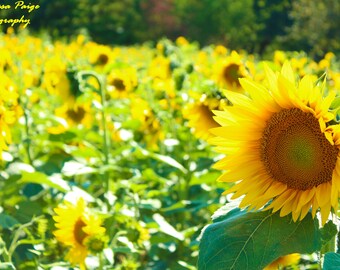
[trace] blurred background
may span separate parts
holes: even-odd
[[[127,45],[149,42],[154,42],[164,37],[174,39],[180,36],[184,36],[191,42],[196,41],[202,46],[214,43],[223,45],[236,50],[243,49],[251,53],[257,53],[263,56],[279,49],[290,50],[303,50],[316,59],[321,58],[327,51],[340,52],[340,0],[321,0],[317,1],[303,0],[164,0],[62,0],[55,1],[41,0],[32,4],[40,4],[40,9],[25,15],[32,20],[29,28],[32,33],[41,33],[47,31],[52,38],[63,38],[68,39],[80,33],[87,34],[95,43]],[[0,18],[20,16],[24,13],[20,10],[12,10],[0,10]],[[1,28],[6,31],[6,25]]]

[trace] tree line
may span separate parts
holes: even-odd
[[[96,42],[107,44],[117,44],[126,45],[158,40],[163,37],[174,39],[179,36],[184,36],[190,40],[199,42],[202,46],[214,43],[222,44],[232,49],[244,49],[252,53],[264,54],[275,49],[290,50],[303,50],[316,57],[320,57],[328,51],[340,51],[340,42],[338,38],[340,34],[340,2],[336,0],[321,0],[317,1],[301,0],[170,0],[62,0],[55,1],[41,0],[35,4],[39,4],[40,8],[30,15],[31,20],[30,31],[34,32],[47,31],[53,38],[70,37],[80,33],[86,33]],[[19,10],[0,10],[0,17],[14,16]],[[6,27],[2,26],[4,32]]]

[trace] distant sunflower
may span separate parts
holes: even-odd
[[[116,70],[112,70],[108,76],[107,77],[107,87],[108,93],[111,97],[116,98],[127,98],[132,91],[137,85],[137,74],[135,69],[133,68],[124,68],[122,69]]]
[[[8,145],[12,143],[11,127],[17,120],[22,113],[22,110],[18,103],[18,98],[19,96],[16,90],[14,83],[4,74],[0,74],[0,160],[1,158],[1,154],[2,150],[8,150]]]
[[[114,55],[111,48],[108,46],[103,45],[99,45],[95,43],[91,42],[90,41],[87,45],[87,46],[89,49],[89,59],[90,63],[96,66],[103,67],[110,63],[111,61],[114,57]]]
[[[6,150],[8,149],[8,145],[12,143],[12,138],[10,129],[10,125],[14,123],[16,119],[15,116],[14,112],[7,110],[2,101],[0,100],[0,149],[0,153],[1,154],[2,150]],[[1,155],[0,155],[0,157],[1,160]]]
[[[164,139],[165,135],[162,129],[161,123],[152,109],[146,101],[140,98],[132,99],[131,106],[131,115],[132,119],[138,120],[140,124],[136,136],[138,137],[141,135],[142,142],[143,140],[149,148],[154,149],[158,149],[158,142]]]
[[[214,98],[206,98],[204,95],[200,100],[194,103],[189,104],[185,107],[183,111],[184,117],[189,120],[188,126],[194,129],[194,133],[196,137],[206,140],[214,136],[208,131],[212,128],[221,126],[213,119],[214,114],[213,114],[212,110],[222,109],[221,103],[218,99]]]
[[[227,91],[226,96],[234,104],[223,111],[215,111],[215,120],[222,126],[211,130],[218,137],[211,139],[211,143],[218,146],[217,151],[228,155],[215,165],[216,168],[228,170],[218,179],[223,182],[238,182],[225,193],[234,193],[232,199],[245,195],[239,207],[247,207],[257,210],[269,203],[265,209],[273,209],[273,213],[279,210],[282,217],[292,212],[293,221],[304,219],[311,206],[313,218],[319,208],[324,225],[332,209],[336,212],[338,208],[338,197],[340,189],[340,161],[339,157],[340,139],[340,130],[339,125],[331,126],[330,122],[335,116],[328,111],[336,93],[330,93],[327,97],[323,97],[324,89],[314,85],[312,77],[306,76],[296,85],[295,76],[289,64],[285,62],[281,72],[276,74],[266,67],[267,88],[249,79],[241,79],[240,82],[245,91],[251,95],[251,99],[239,93]]]
[[[220,87],[227,87],[228,90],[239,91],[243,91],[239,82],[239,78],[247,77],[247,71],[244,64],[242,63],[242,59],[240,55],[235,51],[231,51],[231,55],[217,62],[214,66],[214,78]]]
[[[70,248],[66,258],[72,265],[78,265],[79,263],[81,269],[85,269],[85,260],[88,254],[94,249],[96,254],[98,251],[99,245],[103,250],[106,241],[105,234],[105,228],[101,226],[101,221],[97,216],[91,215],[86,207],[84,200],[80,198],[76,205],[66,202],[54,209],[57,214],[52,218],[56,221],[55,225],[57,229],[54,233],[57,240]],[[103,245],[100,245],[100,241],[103,241]]]
[[[170,63],[170,59],[167,58],[162,56],[158,56],[154,58],[153,58],[149,66],[148,71],[148,75],[153,78],[158,78],[164,80],[168,79],[170,77],[171,73]]]
[[[65,116],[66,121],[71,125],[76,125],[81,124],[85,126],[90,126],[91,124],[92,117],[91,116],[90,109],[90,105],[88,104],[74,104],[76,105],[64,107],[60,112],[61,113]]]
[[[71,85],[69,80],[67,76],[67,66],[65,62],[59,57],[55,56],[48,60],[45,64],[44,68],[43,87],[46,88],[49,93],[59,95],[64,101],[68,101],[74,99],[74,98],[71,92]]]

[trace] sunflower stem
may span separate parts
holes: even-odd
[[[99,268],[97,269],[101,270],[105,268],[103,268],[104,264],[103,253],[102,252],[98,254],[99,258]]]
[[[16,249],[20,244],[20,242],[19,240],[22,235],[22,233],[25,233],[27,235],[25,232],[25,229],[33,225],[40,217],[34,217],[30,222],[20,225],[14,234],[13,238],[10,245],[8,249],[7,258],[8,258],[8,262],[12,262],[12,256]]]
[[[25,148],[27,155],[28,163],[31,165],[33,165],[33,162],[31,154],[31,143],[29,127],[29,118],[27,112],[27,103],[25,103],[24,111],[25,127],[25,137],[26,137],[24,141],[25,143]]]
[[[26,89],[24,84],[23,77],[24,77],[23,72],[21,65],[17,65],[20,67],[19,70],[20,78],[18,84],[19,82],[19,87],[20,91],[19,94],[20,96],[18,102],[23,106],[24,126],[25,124],[24,138],[23,143],[24,141],[24,147],[26,152],[27,158],[28,163],[32,166],[33,162],[31,154],[31,144],[30,133],[29,120],[28,109],[27,109],[29,101],[29,98],[26,93],[28,89]]]
[[[78,79],[83,80],[81,79],[85,76],[90,77],[90,76],[94,77],[97,81],[99,85],[99,90],[101,106],[101,123],[103,130],[103,152],[104,158],[103,162],[105,166],[109,164],[109,144],[108,131],[106,119],[106,81],[104,76],[100,75],[95,72],[91,71],[82,71],[78,73]],[[106,170],[104,173],[105,193],[104,199],[106,200],[107,208],[108,209],[110,208],[109,195],[110,187],[110,183],[109,174]]]

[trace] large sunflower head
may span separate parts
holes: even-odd
[[[85,269],[85,260],[88,254],[92,251],[93,247],[88,244],[93,244],[94,239],[100,240],[105,238],[105,228],[101,226],[101,220],[96,216],[90,213],[88,208],[87,208],[83,199],[79,199],[75,205],[69,202],[66,202],[54,209],[56,214],[53,218],[56,222],[55,225],[57,229],[54,233],[57,240],[70,248],[66,258],[71,264],[75,265],[80,264],[81,269]]]
[[[234,193],[233,199],[244,195],[240,207],[248,207],[257,210],[267,205],[265,209],[273,209],[274,212],[280,210],[281,217],[291,213],[294,221],[304,218],[312,206],[313,218],[319,208],[324,225],[332,209],[336,211],[338,207],[338,197],[340,189],[340,161],[339,157],[340,139],[340,129],[338,125],[330,125],[334,115],[328,110],[336,94],[330,93],[324,98],[324,85],[321,87],[315,84],[311,76],[306,76],[296,83],[294,74],[289,64],[285,62],[281,72],[276,74],[266,67],[266,76],[267,82],[266,87],[249,79],[241,79],[240,83],[246,92],[250,94],[251,98],[244,95],[230,91],[226,92],[227,98],[234,104],[223,111],[215,111],[215,120],[222,126],[211,130],[217,136],[210,141],[217,146],[217,151],[228,155],[216,164],[216,168],[227,170],[218,180],[225,182],[237,182],[227,193]]]

